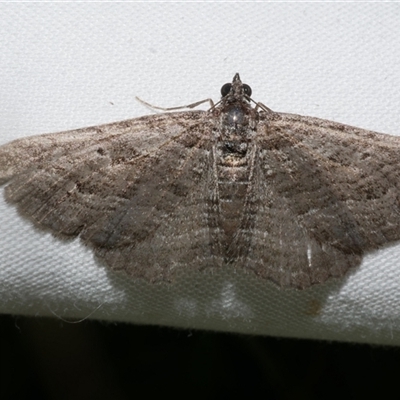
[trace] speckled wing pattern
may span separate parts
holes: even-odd
[[[230,266],[243,269],[261,278],[271,280],[282,287],[304,288],[324,282],[331,277],[341,277],[351,268],[360,265],[363,254],[400,239],[400,138],[310,117],[273,112],[260,103],[251,107],[251,90],[236,74],[232,82],[221,87],[222,100],[208,111],[190,111],[159,114],[95,127],[19,139],[0,147],[0,184],[5,184],[5,199],[39,228],[46,230],[63,239],[79,236],[108,267],[150,281],[173,281],[175,274],[184,269],[201,270]]]

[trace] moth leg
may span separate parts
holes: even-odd
[[[138,97],[135,97],[138,101],[152,109],[160,110],[165,111],[171,111],[189,108],[189,109],[194,108],[204,103],[209,102],[211,108],[214,108],[214,103],[212,99],[210,98],[199,101],[188,105],[175,107],[165,108],[152,105],[146,102]]]

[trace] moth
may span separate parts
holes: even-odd
[[[172,282],[179,273],[201,271],[229,267],[235,270],[241,269],[262,279],[271,280],[281,287],[302,289],[325,282],[332,277],[340,278],[350,269],[359,265],[364,254],[400,239],[400,138],[316,118],[276,112],[251,99],[252,89],[236,74],[231,82],[221,86],[221,100],[207,111],[195,110],[162,113],[104,125],[19,139],[0,147],[0,183],[5,185],[5,199],[38,228],[49,231],[59,239],[80,238],[93,252],[96,258],[114,270],[121,270],[135,278],[142,278],[152,282],[163,281]]]

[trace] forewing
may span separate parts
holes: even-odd
[[[145,276],[149,279],[169,279],[173,269],[200,254],[206,257],[208,246],[206,223],[206,204],[199,194],[199,186],[207,186],[207,163],[210,143],[209,137],[197,129],[200,123],[203,132],[209,132],[203,111],[150,116],[108,125],[17,140],[0,148],[0,180],[10,182],[5,189],[6,200],[17,206],[21,214],[30,218],[37,227],[49,230],[58,237],[74,237],[79,235],[84,242],[94,248],[95,253],[112,268],[125,270],[132,275]]]
[[[287,114],[263,114],[258,127],[259,158],[257,171],[260,188],[259,209],[255,222],[250,255],[246,264],[259,275],[273,280],[283,286],[306,287],[316,283],[321,283],[333,276],[340,277],[350,268],[360,264],[363,253],[400,239],[400,138],[368,131],[314,118]]]

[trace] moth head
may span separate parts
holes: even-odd
[[[246,84],[241,82],[239,74],[237,73],[234,77],[232,81],[232,83],[228,83],[224,84],[221,88],[221,92],[222,98],[224,98],[229,95],[236,98],[238,97],[242,97],[244,96],[246,100],[248,100],[252,94],[252,90],[250,86]]]

